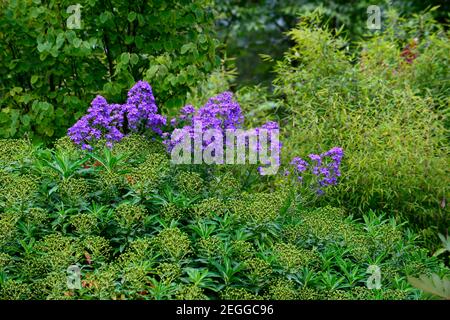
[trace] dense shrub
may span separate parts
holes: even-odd
[[[359,56],[348,55],[346,41],[321,24],[320,17],[313,15],[304,18],[298,27],[288,33],[295,44],[276,65],[275,93],[280,98],[282,126],[286,135],[285,154],[290,157],[294,154],[308,154],[318,149],[324,151],[335,145],[341,146],[346,151],[342,183],[332,192],[328,193],[326,201],[364,213],[370,208],[384,210],[407,218],[417,226],[430,229],[425,233],[436,238],[438,229],[444,233],[450,222],[446,200],[448,196],[448,143],[446,136],[448,128],[449,54],[448,34],[428,14],[410,19],[408,23],[391,13],[392,19],[388,28],[384,32],[376,34],[360,44],[361,50]]]
[[[85,0],[74,6],[66,1],[15,0],[0,3],[0,70],[6,75],[0,81],[0,299],[329,299],[428,299],[427,292],[448,299],[450,244],[448,234],[448,160],[449,32],[431,18],[437,9],[405,19],[383,8],[383,30],[369,34],[360,42],[354,41],[364,30],[362,20],[345,29],[335,30],[324,25],[322,15],[333,17],[332,28],[365,11],[366,0],[352,6],[331,0],[317,11],[301,17],[299,25],[288,33],[292,46],[280,61],[265,55],[263,69],[249,62],[254,75],[275,65],[273,92],[260,85],[229,90],[236,74],[229,66],[234,62],[225,56],[219,68],[212,28],[213,13],[221,12],[219,28],[229,27],[224,38],[230,52],[252,43],[264,46],[261,36],[273,39],[283,30],[289,29],[299,11],[308,11],[315,0],[295,1],[223,1],[212,10],[210,0],[139,1],[131,3],[114,1]],[[220,147],[230,150],[224,131],[238,132],[251,128],[259,135],[256,145],[245,139],[248,152],[259,153],[259,164],[222,165]],[[205,140],[193,143],[195,151],[204,151],[203,164],[179,164],[170,154],[180,143],[201,136]],[[423,247],[423,236],[439,237],[443,246],[432,254]],[[260,133],[268,130],[270,161],[265,160]],[[81,9],[81,25],[75,29],[66,23],[76,17],[76,8]],[[274,41],[278,57],[288,43],[284,36]],[[69,287],[75,268],[81,280],[79,289]],[[67,135],[49,144],[31,144],[60,136],[66,131]],[[282,128],[282,144],[274,139]],[[259,32],[248,39],[249,30]],[[342,8],[338,14],[329,8]],[[1,139],[21,136],[25,139]]]
[[[268,55],[279,60],[290,45],[290,39],[285,33],[295,27],[301,15],[317,10],[318,6],[331,27],[337,29],[341,29],[343,34],[353,41],[350,50],[354,50],[357,41],[374,31],[367,28],[367,21],[369,17],[367,10],[372,5],[379,6],[381,17],[380,21],[382,30],[386,27],[386,13],[391,9],[395,9],[408,16],[434,6],[434,14],[440,22],[445,22],[450,6],[446,0],[430,0],[426,1],[416,0],[405,1],[399,0],[379,0],[375,3],[368,0],[349,1],[345,0],[251,0],[222,0],[216,2],[215,8],[218,13],[217,29],[218,37],[224,43],[227,56],[236,59],[236,65],[239,72],[237,81],[239,85],[269,85],[275,76],[271,71],[273,64],[263,60],[260,55]]]
[[[67,9],[75,3],[71,1],[38,1],[21,0],[17,1],[1,1],[0,6],[0,71],[3,75],[0,84],[0,137],[14,137],[29,133],[33,139],[47,139],[64,135],[66,130],[84,111],[87,104],[100,92],[111,101],[122,101],[128,88],[141,78],[151,79],[158,97],[157,105],[167,110],[182,106],[188,92],[216,65],[215,49],[216,45],[213,35],[213,14],[208,0],[190,1],[102,1],[82,0],[75,2],[81,5],[81,29],[69,29],[66,24],[67,19],[72,19],[73,12]]]
[[[196,168],[197,172],[165,162],[146,162],[148,158],[167,158],[167,154],[152,143],[145,144],[142,136],[130,135],[114,145],[113,150],[97,148],[88,153],[64,141],[57,142],[58,150],[31,148],[26,140],[0,142],[10,144],[23,155],[22,161],[9,160],[0,162],[1,178],[11,179],[7,184],[1,182],[0,224],[0,299],[408,299],[427,298],[420,291],[411,287],[406,280],[406,276],[434,273],[444,277],[450,273],[436,258],[429,257],[425,251],[416,245],[414,234],[394,222],[371,212],[365,214],[363,223],[354,220],[339,209],[330,207],[303,210],[301,204],[290,198],[286,188],[256,193],[248,191],[242,176],[235,176],[239,191],[230,194],[217,187],[217,180],[230,179],[226,169]],[[81,289],[67,289],[67,268],[75,264],[81,268]],[[381,270],[381,289],[367,289],[366,284],[370,275],[366,273],[369,265],[378,265]],[[133,180],[146,180],[147,171],[137,170],[129,180],[130,170],[145,164],[148,171],[157,177],[142,193]],[[99,187],[107,171],[115,177],[106,187]],[[28,180],[27,193],[18,195],[16,189],[7,186],[19,184],[23,188]],[[109,154],[109,162],[99,160],[104,153]],[[71,183],[71,193],[66,191],[65,183]],[[5,159],[3,150],[0,159]]]

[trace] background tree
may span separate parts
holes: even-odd
[[[80,5],[81,29],[68,29],[67,19],[74,20],[74,11],[67,10],[75,1],[12,0],[0,2],[0,106],[0,137],[14,137],[29,132],[34,140],[43,140],[64,135],[68,127],[84,112],[95,95],[102,94],[110,101],[122,101],[128,89],[138,80],[145,79],[152,84],[159,108],[167,110],[177,108],[183,104],[187,92],[213,68],[218,60],[215,53],[216,43],[213,29],[214,15],[210,8],[211,0],[187,0],[156,1],[76,0]]]

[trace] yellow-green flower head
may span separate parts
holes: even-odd
[[[198,173],[194,172],[185,172],[183,171],[178,174],[175,179],[175,182],[181,193],[182,193],[188,196],[192,196],[197,195],[201,193],[204,186],[204,181]]]
[[[179,229],[175,227],[176,228],[168,228],[164,229],[157,235],[156,240],[156,245],[160,253],[164,256],[170,258],[176,259],[180,259],[191,251],[189,238],[187,234],[183,232]]]
[[[114,211],[114,219],[118,222],[120,226],[124,228],[128,228],[134,225],[143,223],[144,218],[147,214],[145,207],[139,205],[135,205],[127,203],[121,203]]]

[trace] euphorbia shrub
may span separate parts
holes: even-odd
[[[444,278],[450,270],[418,246],[415,235],[391,219],[368,212],[362,221],[353,220],[340,208],[301,208],[295,200],[291,202],[285,185],[256,193],[245,178],[233,175],[229,166],[221,172],[169,164],[166,151],[155,146],[159,143],[131,133],[114,144],[112,151],[108,148],[86,152],[74,147],[67,139],[58,142],[55,150],[33,147],[26,141],[0,140],[0,299],[240,299],[414,299],[427,298],[419,290],[411,288],[405,277],[434,273]],[[368,280],[367,267],[374,264],[381,268],[381,288],[373,291],[366,286]],[[81,270],[81,287],[73,290],[67,286],[68,270],[75,267]],[[254,187],[262,185],[262,177],[253,181]],[[15,150],[16,157],[10,157],[10,150]],[[333,150],[333,156],[339,156],[339,150]]]

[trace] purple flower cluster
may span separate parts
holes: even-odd
[[[233,100],[233,94],[230,92],[224,92],[209,99],[206,104],[197,110],[191,105],[187,105],[180,110],[180,116],[171,120],[171,126],[184,125],[180,128],[175,128],[170,136],[167,132],[164,136],[171,139],[166,140],[165,143],[168,147],[169,151],[182,140],[185,135],[189,135],[193,139],[196,133],[195,126],[200,126],[199,128],[202,134],[209,129],[216,129],[223,133],[228,129],[233,130],[240,128],[243,121],[243,115],[239,104]],[[213,141],[204,141],[204,148],[212,142]]]
[[[150,129],[159,135],[163,134],[161,127],[166,124],[166,117],[157,114],[157,108],[151,87],[146,81],[139,81],[129,90],[127,100],[125,104],[108,104],[105,98],[98,96],[93,100],[87,114],[77,121],[74,126],[68,129],[68,135],[74,143],[81,145],[83,149],[92,149],[91,142],[104,138],[108,147],[111,147],[113,143],[119,141],[127,134],[131,132],[139,132],[146,129]]]
[[[304,177],[305,172],[309,171],[317,178],[318,190],[317,189],[318,194],[322,194],[325,187],[337,184],[337,178],[341,176],[340,167],[341,161],[343,157],[343,149],[339,147],[333,147],[333,148],[321,154],[310,154],[309,157],[311,161],[311,164],[299,157],[293,158],[291,162],[300,182],[302,182]]]
[[[275,141],[271,141],[274,139],[273,134],[279,130],[279,126],[277,122],[272,121],[268,121],[260,127],[255,128],[258,139],[257,148],[257,152],[260,153],[262,149],[260,143],[260,138],[261,129],[267,130],[268,135],[267,144],[269,147],[268,149],[270,153],[275,160],[276,165],[279,166],[281,163],[280,157],[282,145],[278,137],[278,143]],[[257,172],[261,173],[264,167],[259,167]]]
[[[233,100],[233,94],[230,92],[224,92],[209,99],[206,104],[197,110],[191,105],[187,105],[180,110],[180,115],[176,118],[171,119],[170,123],[174,128],[173,132],[164,134],[165,139],[164,143],[167,145],[169,152],[187,137],[191,139],[203,141],[201,146],[203,150],[213,142],[216,136],[206,139],[205,134],[209,129],[217,130],[223,139],[222,146],[229,147],[228,143],[235,143],[226,139],[226,131],[234,131],[235,137],[240,137],[240,132],[236,131],[242,128],[244,119],[240,105]],[[277,122],[269,121],[260,127],[253,129],[253,134],[258,138],[256,144],[251,144],[255,149],[248,152],[260,153],[262,147],[259,139],[262,129],[267,130],[267,149],[270,153],[272,161],[275,158],[276,163],[279,167],[280,161],[279,155],[281,148],[281,143],[274,139],[274,132],[278,133],[279,127]],[[268,160],[262,162],[263,166],[268,165],[275,165]],[[247,148],[251,142],[247,138],[244,142]],[[264,166],[257,169],[261,173]],[[242,132],[245,136],[249,132]]]
[[[291,162],[290,164],[293,165],[295,170],[299,175],[298,178],[300,182],[301,180],[302,182],[303,178],[301,175],[301,173],[305,172],[308,168],[309,164],[306,161],[299,157],[294,157]]]
[[[199,109],[197,113],[193,117],[193,121],[201,121],[201,122],[205,129],[235,129],[241,126],[243,121],[243,115],[239,104],[233,100],[233,94],[230,92],[224,92],[209,99],[205,105]]]
[[[147,129],[149,128],[158,134],[162,136],[162,131],[160,127],[166,125],[166,118],[156,113],[158,110],[156,105],[151,86],[146,81],[139,81],[129,90],[126,105],[125,103],[123,111],[128,119],[128,126],[130,130],[135,132],[139,130],[140,125]]]

